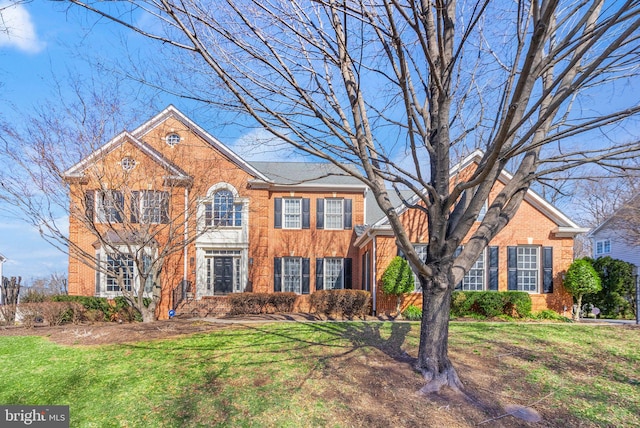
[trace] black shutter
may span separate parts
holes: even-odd
[[[343,203],[344,215],[344,229],[347,230],[352,228],[352,199],[344,199]]]
[[[118,191],[113,191],[113,196],[116,207],[115,217],[115,221],[118,223],[122,223],[123,219],[124,207],[124,197],[122,192]]]
[[[345,258],[344,260],[343,258],[344,280],[344,288],[347,289],[352,289],[352,259],[350,258]]]
[[[324,288],[323,283],[324,276],[323,265],[323,258],[317,258],[316,261],[316,291],[325,289]]]
[[[274,292],[280,292],[282,288],[282,258],[274,258]]]
[[[308,258],[303,258],[302,261],[302,294],[309,294],[310,290],[310,259]]]
[[[94,220],[95,200],[95,192],[92,190],[90,190],[85,192],[85,208],[86,218],[91,222],[95,221]]]
[[[309,229],[310,227],[310,199],[308,198],[303,198],[302,201],[302,229]]]
[[[543,293],[553,293],[553,247],[543,247]]]
[[[132,191],[131,193],[130,208],[130,222],[133,223],[138,223],[139,221],[139,211],[140,206],[139,197],[139,191]]]
[[[168,224],[169,222],[169,194],[170,193],[162,191],[161,204],[161,223],[164,224]]]
[[[499,273],[498,267],[499,263],[499,246],[488,246],[489,259],[488,268],[489,266],[488,281],[488,290],[493,291],[498,291]]]
[[[274,201],[274,227],[278,229],[283,227],[282,226],[282,198],[275,198]]]
[[[518,287],[517,280],[517,247],[513,247],[509,246],[507,250],[508,277],[508,290],[513,291],[517,291]]]
[[[316,228],[319,229],[324,229],[324,199],[320,198],[318,198],[316,204]]]

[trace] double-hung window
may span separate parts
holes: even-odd
[[[461,285],[461,289],[465,291],[482,291],[484,288],[486,275],[485,266],[485,252],[483,251],[469,271],[465,275]]]
[[[283,223],[285,229],[302,229],[302,199],[297,199],[283,198]]]
[[[325,199],[325,229],[343,229],[343,199]]]
[[[283,258],[282,292],[292,292],[300,294],[302,289],[302,258]]]
[[[325,289],[344,289],[343,258],[324,258],[324,283]]]
[[[610,254],[611,250],[611,243],[610,239],[606,239],[604,240],[600,240],[596,241],[596,256],[598,257],[606,254]]]
[[[166,223],[168,219],[168,193],[163,191],[142,191],[140,195],[140,204],[141,222],[147,224],[155,224]]]
[[[424,262],[426,261],[427,257],[427,245],[425,244],[415,244],[414,247],[420,259]],[[413,273],[414,281],[414,292],[419,292],[422,290],[420,282],[418,276]]]
[[[517,263],[518,291],[537,292],[538,288],[538,282],[540,269],[539,260],[539,251],[538,247],[532,247],[522,246],[517,248]]]
[[[106,190],[104,191],[95,191],[95,197],[96,221],[102,223],[122,223],[124,205],[124,198],[122,192],[113,190]]]

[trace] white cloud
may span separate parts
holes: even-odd
[[[6,46],[15,48],[24,52],[31,53],[39,53],[44,47],[44,43],[39,40],[31,16],[25,6],[21,4],[12,4],[9,2],[0,0],[0,47]]]
[[[294,147],[280,139],[272,135],[264,129],[255,129],[240,137],[228,147],[242,158],[249,161],[305,161],[305,157],[301,154],[295,152]]]

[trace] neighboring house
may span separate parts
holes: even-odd
[[[71,211],[82,210],[98,224],[127,225],[135,222],[153,225],[171,224],[170,219],[187,219],[180,231],[186,243],[185,250],[172,253],[163,269],[161,279],[162,298],[158,315],[163,318],[172,303],[172,291],[182,283],[189,283],[196,303],[224,299],[227,294],[247,291],[268,292],[292,291],[303,296],[320,289],[347,288],[370,290],[374,297],[374,312],[394,310],[393,300],[382,295],[378,283],[387,264],[398,252],[393,235],[367,187],[335,166],[323,163],[247,162],[171,106],[135,130],[121,134],[68,170],[65,175],[70,185]],[[560,312],[571,303],[571,297],[563,290],[561,276],[573,259],[573,237],[584,231],[534,192],[529,191],[517,215],[492,242],[460,286],[469,290],[523,290],[531,293],[535,310],[550,308]],[[71,255],[69,262],[69,295],[118,296],[117,283],[113,275],[100,274],[89,264],[80,262]],[[105,250],[80,215],[70,215],[70,238],[74,246],[88,253],[95,252],[96,262],[108,266],[126,262]],[[422,251],[426,240],[425,219],[399,208],[406,221],[416,225],[410,237]],[[472,168],[479,155],[475,153],[453,170],[452,174]],[[129,176],[130,189],[126,193],[109,183],[117,183],[120,176]],[[114,242],[124,248],[139,250],[138,242]],[[511,178],[504,172],[495,191]],[[419,302],[420,294],[416,292],[407,302]],[[196,200],[196,206],[189,212],[187,200]],[[128,283],[137,281],[133,274]]]
[[[607,256],[633,264],[636,268],[640,267],[640,245],[633,245],[630,235],[637,238],[637,227],[634,223],[638,220],[637,212],[640,205],[640,197],[636,197],[627,204],[618,210],[612,215],[591,231],[588,235],[592,242],[593,258],[605,257]],[[630,228],[636,230],[630,232]]]

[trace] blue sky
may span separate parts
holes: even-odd
[[[0,118],[10,122],[20,121],[45,101],[56,99],[55,90],[58,84],[64,86],[71,76],[82,78],[93,74],[88,62],[103,59],[106,63],[123,54],[123,40],[131,47],[149,51],[154,48],[151,42],[106,22],[85,19],[76,9],[67,11],[60,3],[40,1],[8,6],[8,0],[0,0],[0,10],[2,20],[9,28],[8,33],[0,31]],[[0,253],[8,259],[4,266],[4,276],[22,276],[24,282],[56,272],[67,274],[67,256],[43,240],[35,229],[19,218],[11,217],[0,211]],[[204,111],[179,99],[163,96],[159,103],[159,109],[172,103],[220,140],[238,153],[247,153],[248,142],[261,137],[261,133],[257,131],[250,132],[227,126],[217,128],[215,120]],[[248,159],[263,160],[279,157],[277,153],[256,153],[254,149]],[[154,116],[158,111],[151,111],[147,118]],[[0,167],[5,167],[1,161]]]

